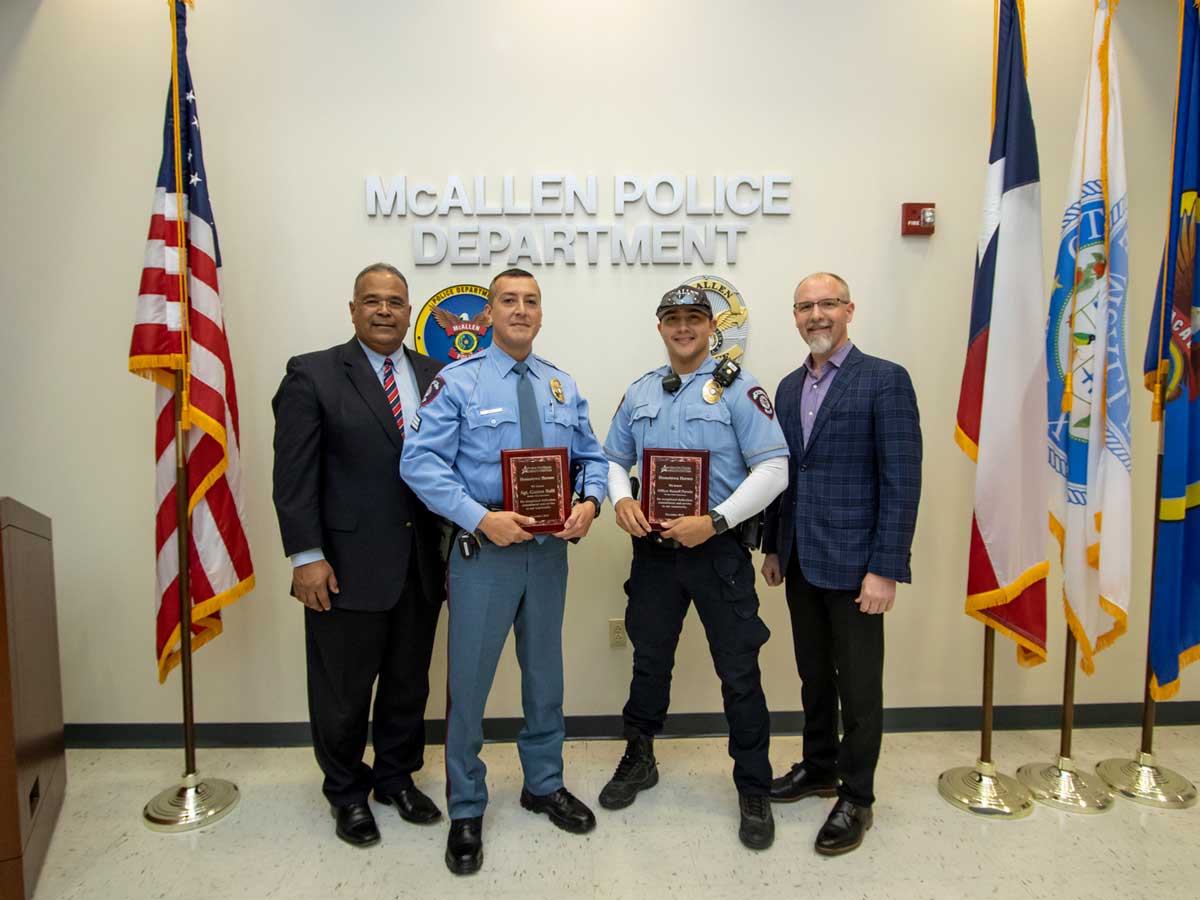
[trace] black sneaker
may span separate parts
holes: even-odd
[[[740,822],[739,837],[743,844],[751,849],[764,850],[772,846],[775,831],[774,822],[768,795],[739,793]]]
[[[648,789],[658,784],[658,772],[653,751],[653,738],[640,735],[628,740],[626,749],[612,777],[599,794],[599,802],[602,807],[611,810],[625,808],[633,803],[639,791]]]

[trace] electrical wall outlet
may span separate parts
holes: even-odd
[[[608,625],[609,641],[610,647],[622,647],[626,645],[627,641],[627,637],[624,620],[619,618],[609,619]]]

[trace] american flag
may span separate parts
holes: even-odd
[[[178,155],[181,177],[176,176],[176,104],[168,88],[162,159],[158,175],[129,355],[129,371],[155,381],[156,533],[156,650],[160,683],[180,660],[179,562],[176,514],[175,371],[183,372],[183,415],[190,523],[188,571],[190,576],[192,647],[197,648],[222,632],[220,610],[254,588],[254,574],[244,523],[239,446],[239,421],[233,370],[224,325],[219,286],[220,255],[202,155],[195,94],[186,57],[185,3],[176,1],[174,30],[178,77],[179,142]],[[182,282],[180,240],[182,231],[186,250],[186,291]],[[182,228],[177,184],[182,184]]]

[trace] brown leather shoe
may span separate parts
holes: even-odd
[[[873,823],[872,808],[858,806],[845,799],[839,799],[831,811],[825,823],[819,832],[815,842],[815,850],[820,854],[828,856],[838,855],[852,851],[861,845],[865,832],[871,828]]]
[[[772,780],[770,797],[773,802],[793,802],[809,796],[833,797],[837,795],[837,779],[833,775],[815,771],[808,763],[802,762],[793,765],[788,773]]]

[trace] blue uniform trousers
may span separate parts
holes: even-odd
[[[446,759],[449,818],[481,817],[487,804],[486,767],[479,755],[483,742],[483,716],[498,662],[510,628],[515,632],[516,651],[521,671],[524,723],[517,740],[526,788],[535,795],[546,795],[562,787],[563,699],[562,629],[567,573],[567,545],[552,537],[501,548],[483,539],[477,557],[466,561],[457,553],[452,554],[449,569],[448,693]]]
[[[729,726],[729,752],[734,762],[733,779],[740,792],[763,795],[769,793],[772,776],[768,755],[770,724],[758,663],[759,650],[771,633],[759,617],[754,571],[749,553],[730,531],[691,549],[666,549],[649,538],[633,539],[633,559],[627,589],[626,629],[634,649],[629,698],[623,712],[626,737],[657,735],[664,727],[677,644],[688,608],[693,601],[706,634],[715,670],[721,681],[725,713]]]

